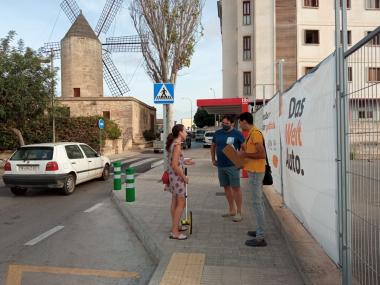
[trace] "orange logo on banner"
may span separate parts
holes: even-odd
[[[272,164],[276,169],[278,167],[279,161],[278,157],[275,155],[273,155],[272,158]]]

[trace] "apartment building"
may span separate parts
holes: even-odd
[[[221,28],[223,48],[223,98],[246,97],[257,99],[270,98],[276,92],[278,84],[277,64],[280,59],[284,59],[284,86],[286,90],[296,80],[304,75],[335,50],[335,10],[334,1],[330,0],[219,0],[218,4],[218,11],[221,22]],[[353,45],[373,30],[380,25],[380,0],[348,0],[347,20],[348,24],[347,34],[349,47]],[[368,76],[380,77],[380,71],[376,67],[376,72],[372,71]],[[380,45],[380,39],[375,39],[373,45]]]

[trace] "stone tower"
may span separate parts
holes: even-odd
[[[83,97],[103,97],[103,75],[102,52],[102,45],[95,33],[81,12],[65,36],[61,41],[61,72],[62,94],[62,98]]]

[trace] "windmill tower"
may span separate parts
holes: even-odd
[[[103,96],[103,81],[102,58],[102,45],[95,33],[90,26],[81,12],[61,42],[61,62],[62,98],[76,97],[99,97]]]
[[[114,64],[110,56],[111,52],[140,52],[144,50],[148,42],[147,37],[132,36],[114,37],[106,38],[106,42],[102,43],[99,38],[99,34],[107,32],[122,4],[124,0],[107,0],[94,31],[91,27],[84,16],[75,0],[63,0],[60,5],[72,24],[69,30],[60,43],[59,42],[45,43],[42,52],[52,57],[57,58],[61,57],[62,98],[83,97],[103,97],[103,81],[103,76],[112,96],[123,96],[129,91],[128,87],[120,73]]]

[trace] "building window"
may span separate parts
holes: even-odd
[[[110,111],[103,111],[103,117],[104,119],[108,119],[109,121],[110,117]]]
[[[74,97],[80,97],[80,88],[74,88]]]
[[[352,82],[353,75],[352,72],[352,67],[348,67],[347,74],[347,78],[348,82]]]
[[[310,66],[306,66],[308,67],[305,67],[305,75],[309,73],[314,67]]]
[[[251,23],[251,2],[249,1],[243,1],[243,25],[250,25]]]
[[[347,33],[347,44],[350,45],[352,44],[352,34],[350,30],[348,30]],[[343,39],[343,33],[341,29],[340,34],[340,41],[342,45]]]
[[[318,0],[304,0],[304,7],[319,7],[319,5]]]
[[[305,30],[305,44],[319,44],[319,30]]]
[[[350,9],[351,7],[351,0],[347,0],[347,8]],[[342,0],[340,0],[340,7],[342,7],[343,3],[342,4]]]
[[[251,72],[244,72],[243,75],[243,95],[246,96],[251,95]]]
[[[251,36],[244,36],[243,39],[243,60],[251,60]]]
[[[379,46],[380,44],[380,36],[379,34],[375,36],[368,44],[372,46]],[[367,34],[368,35],[372,32],[370,31],[368,31]]]
[[[369,67],[368,70],[368,82],[380,82],[380,68],[378,67]]]
[[[366,0],[366,9],[380,9],[380,0]]]

